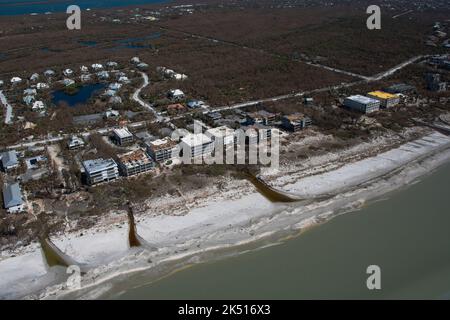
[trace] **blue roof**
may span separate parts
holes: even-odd
[[[6,209],[23,204],[24,203],[23,201],[19,183],[15,183],[13,184],[7,185],[3,188],[3,192],[4,206]]]

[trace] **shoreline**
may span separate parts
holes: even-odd
[[[253,189],[249,191],[246,182],[235,183],[238,195],[225,193],[227,197],[218,202],[208,198],[190,210],[189,214],[181,216],[137,216],[137,233],[151,244],[159,248],[156,252],[145,248],[129,249],[125,242],[127,230],[118,224],[106,230],[90,230],[82,237],[70,234],[54,240],[55,244],[74,259],[90,264],[92,268],[83,278],[83,289],[79,291],[68,291],[63,284],[50,286],[52,281],[47,278],[55,279],[57,271],[48,274],[37,246],[24,253],[0,260],[0,272],[8,275],[8,280],[0,282],[1,298],[25,298],[38,299],[101,297],[115,293],[125,279],[129,285],[137,277],[136,284],[142,284],[142,278],[154,281],[189,265],[242,253],[243,246],[257,249],[262,246],[275,245],[273,241],[291,237],[341,214],[356,210],[367,203],[408,185],[450,160],[450,138],[436,132],[368,158],[348,163],[335,169],[304,177],[292,183],[293,177],[279,176],[269,182],[273,185],[285,185],[284,190],[311,195],[320,191],[325,192],[333,179],[348,180],[349,184],[336,184],[335,196],[330,199],[289,204],[272,204]],[[32,270],[16,270],[18,265],[34,267]],[[32,282],[27,291],[20,282]],[[378,166],[370,168],[376,162]],[[241,191],[245,187],[248,193]]]

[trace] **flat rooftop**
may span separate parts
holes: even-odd
[[[117,156],[120,162],[125,165],[130,166],[139,165],[143,165],[148,164],[152,162],[151,160],[145,152],[141,149],[133,151],[123,154]]]
[[[106,159],[98,158],[100,159],[89,160],[83,161],[83,166],[85,169],[87,173],[94,173],[100,171],[106,170],[112,167],[117,166],[116,162],[111,158],[110,159]]]
[[[208,133],[216,137],[223,137],[227,136],[234,135],[235,131],[232,129],[226,126],[220,126],[220,127],[208,129],[207,132]]]
[[[147,144],[153,151],[158,151],[164,149],[170,149],[174,147],[178,144],[177,142],[167,137],[165,138],[152,141]]]
[[[120,128],[118,129],[114,129],[113,132],[115,135],[122,139],[132,137],[132,135],[130,131],[126,128]]]
[[[364,104],[379,103],[379,101],[373,98],[368,97],[361,95],[354,95],[346,98],[346,99],[358,102]]]
[[[204,134],[202,133],[198,133],[200,134],[189,134],[181,139],[181,141],[188,145],[189,147],[193,147],[200,146],[207,143],[211,143],[212,141],[211,139]]]
[[[369,92],[368,95],[379,98],[380,99],[386,100],[389,99],[394,99],[398,97],[396,95],[381,91],[372,91],[374,92]]]

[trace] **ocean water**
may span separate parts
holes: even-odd
[[[339,216],[326,223],[311,229],[292,239],[276,245],[217,261],[195,265],[152,283],[146,282],[144,277],[139,286],[132,288],[124,286],[113,298],[122,299],[391,299],[450,299],[450,164],[447,164],[415,184],[391,194],[385,199],[373,203],[357,211]],[[368,275],[366,271],[369,265],[378,265],[381,270],[381,290],[368,290],[366,283]]]
[[[148,4],[166,2],[163,0],[130,0],[126,1],[122,0],[79,0],[75,1],[67,0],[45,0],[41,1],[31,0],[0,0],[0,15],[19,15],[36,13],[57,12],[65,12],[68,6],[74,4],[78,5],[81,9],[94,8],[105,8],[125,6]]]

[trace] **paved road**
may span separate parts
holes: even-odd
[[[2,90],[0,90],[0,99],[1,103],[5,106],[6,110],[5,117],[5,124],[11,124],[12,122],[12,114],[13,110],[11,105],[7,100],[5,95],[4,95]]]
[[[147,74],[143,72],[140,72],[142,77],[144,81],[141,87],[140,87],[134,92],[132,96],[132,100],[133,100],[140,104],[140,105],[148,110],[154,114],[158,122],[162,120],[162,118],[154,108],[148,103],[143,100],[140,96],[140,94],[142,90],[143,89],[149,85],[149,78]]]
[[[365,80],[361,80],[349,83],[345,83],[338,85],[325,87],[307,91],[293,93],[267,98],[230,105],[214,108],[204,112],[205,113],[213,111],[222,111],[242,108],[266,102],[275,101],[279,101],[291,98],[300,97],[305,95],[339,89],[380,80],[391,75],[396,72],[417,61],[428,56],[416,56],[380,74],[370,77]],[[158,114],[156,110],[149,104],[144,101],[140,98],[140,93],[142,89],[149,85],[149,80],[148,75],[143,72],[141,72],[144,82],[142,86],[134,92],[132,98],[142,106],[146,108],[156,116],[156,120],[153,122],[168,121],[182,118],[188,114],[165,118]],[[71,134],[63,134],[56,137],[25,142],[7,147],[9,149],[13,149],[33,146],[39,144],[46,144],[61,141],[71,136]],[[104,134],[113,130],[113,127],[99,129],[85,132],[80,135],[86,137],[93,133],[97,133]],[[130,126],[139,124],[143,122],[129,123]]]

